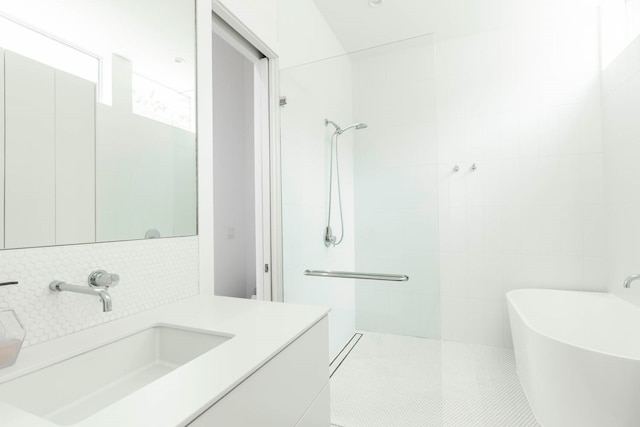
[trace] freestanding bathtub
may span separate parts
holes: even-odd
[[[618,297],[611,294],[548,290],[518,290],[507,293],[508,307],[518,374],[535,415],[539,422],[545,427],[611,427],[640,426],[640,309]]]

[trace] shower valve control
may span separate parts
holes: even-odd
[[[327,226],[325,232],[325,237],[324,241],[325,247],[335,246],[336,242],[336,236],[334,236],[331,227]]]

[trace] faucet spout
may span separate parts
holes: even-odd
[[[635,280],[640,280],[640,274],[635,274],[628,277],[624,280],[623,285],[626,288],[630,288],[632,282],[637,281]]]
[[[106,288],[96,288],[74,285],[67,283],[63,281],[54,281],[50,283],[49,288],[54,291],[66,291],[83,294],[97,296],[101,299],[103,306],[103,312],[108,312],[112,311],[112,301],[111,297]]]
[[[112,300],[110,295],[106,289],[96,289],[96,292],[101,299],[103,306],[103,312],[108,312],[112,311]]]

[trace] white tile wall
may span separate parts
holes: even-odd
[[[604,253],[604,190],[597,32],[595,9],[577,8],[569,15],[558,12],[553,19],[541,19],[548,14],[532,13],[514,20],[513,26],[457,39],[436,40],[438,115],[438,155],[442,312],[442,335],[444,339],[507,347],[511,345],[504,296],[509,290],[521,288],[549,288],[602,291],[606,290]],[[454,164],[460,165],[460,172],[453,173]],[[469,170],[474,162],[478,167],[476,171]]]
[[[39,343],[198,294],[198,236],[191,237],[65,246],[0,251],[0,281],[18,280],[20,285],[0,287],[0,308],[11,308],[16,311],[27,331],[25,346]],[[113,300],[113,312],[103,313],[100,298],[67,292],[54,292],[49,290],[48,285],[52,280],[63,280],[73,284],[86,285],[89,274],[97,268],[120,274],[121,282],[109,291]]]
[[[633,185],[635,155],[604,153],[597,11],[590,2],[572,1],[516,2],[517,6],[501,8],[503,27],[477,25],[484,30],[465,37],[439,39],[450,23],[442,22],[435,36],[435,63],[416,39],[410,49],[381,48],[376,56],[367,51],[354,56],[355,120],[368,122],[370,128],[357,134],[355,143],[356,179],[356,266],[366,268],[403,268],[423,283],[440,283],[421,290],[411,289],[403,295],[385,284],[371,284],[356,297],[359,327],[387,332],[416,334],[414,320],[394,314],[409,311],[418,304],[441,315],[443,339],[511,347],[504,294],[513,289],[532,287],[601,291],[607,288],[605,191],[612,200],[635,200],[640,193]],[[293,202],[310,210],[322,208],[322,201],[304,198],[324,191],[323,166],[308,160],[328,154],[320,150],[303,131],[314,127],[322,109],[296,117],[296,106],[286,110],[296,128],[283,127],[283,138],[290,138],[290,154],[283,153],[286,162],[301,162],[290,171],[283,167],[285,190]],[[604,72],[602,87],[607,92],[628,84],[629,90],[640,89],[640,79],[630,78],[629,67],[640,67],[640,48],[631,46],[626,55]],[[323,84],[292,74],[286,89],[328,106],[337,91],[325,92]],[[619,99],[609,107],[627,121],[630,129],[614,127],[608,130],[624,140],[632,130],[631,103],[621,90]],[[302,258],[306,242],[318,236],[290,231],[296,260]],[[613,225],[631,220],[634,209],[619,211]],[[321,214],[313,214],[309,220],[290,215],[289,221],[321,223]],[[441,307],[417,296],[440,293]],[[605,171],[621,184],[610,190],[604,183]],[[312,260],[326,260],[320,248],[308,249]],[[416,235],[408,238],[399,230],[408,223]],[[292,269],[290,280],[297,280],[301,262]],[[606,154],[618,167],[608,171]]]
[[[635,282],[630,290],[622,287],[623,278],[640,271],[640,259],[638,255],[638,242],[640,238],[640,222],[637,215],[640,210],[640,193],[638,189],[638,165],[640,161],[640,147],[637,142],[640,137],[640,122],[637,114],[640,108],[640,40],[638,36],[603,72],[603,118],[605,142],[604,157],[606,206],[605,212],[608,228],[607,233],[608,273],[606,277],[610,291],[640,306],[640,287]],[[592,215],[604,215],[601,211]]]

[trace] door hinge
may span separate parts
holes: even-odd
[[[264,272],[267,273],[269,273],[269,264],[265,264],[264,268]]]

